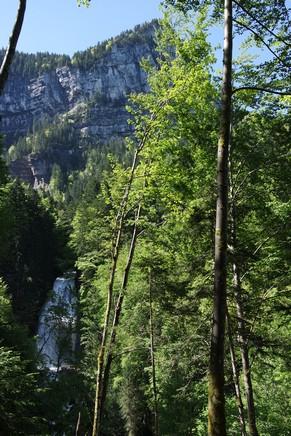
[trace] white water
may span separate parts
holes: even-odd
[[[42,363],[41,367],[49,369],[52,372],[58,372],[63,369],[69,368],[73,366],[77,340],[76,327],[76,306],[77,302],[75,288],[75,280],[72,278],[66,278],[62,277],[55,280],[51,296],[42,309],[39,320],[37,336],[37,347],[40,354]]]

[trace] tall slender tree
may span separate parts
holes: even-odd
[[[5,84],[8,78],[10,68],[16,49],[17,43],[19,38],[23,23],[26,7],[26,0],[19,0],[19,4],[16,19],[13,27],[8,46],[5,53],[0,69],[0,96],[4,89]]]
[[[99,347],[97,366],[96,389],[94,408],[94,414],[92,436],[99,436],[101,429],[102,411],[105,400],[112,359],[112,349],[114,345],[116,336],[116,329],[118,325],[121,312],[124,293],[126,289],[132,261],[134,253],[137,234],[137,223],[134,227],[131,245],[129,251],[128,264],[124,273],[124,278],[120,293],[118,297],[113,316],[112,330],[110,336],[110,322],[114,286],[119,255],[121,247],[121,238],[126,222],[126,215],[128,212],[128,202],[135,176],[136,170],[139,164],[139,156],[143,149],[147,141],[152,129],[152,125],[165,102],[162,102],[157,109],[157,113],[153,113],[148,123],[142,130],[140,139],[134,153],[132,163],[127,182],[125,186],[123,196],[116,216],[113,237],[111,268],[108,286],[107,301],[101,343]],[[141,205],[139,205],[137,211],[137,216],[136,221],[138,221],[141,209]]]
[[[226,261],[227,245],[227,226],[228,204],[228,160],[230,133],[231,115],[232,73],[232,0],[225,0],[224,5],[224,43],[223,66],[223,81],[221,103],[221,111],[220,132],[218,145],[217,168],[217,196],[216,215],[215,238],[215,266],[213,320],[210,355],[209,378],[208,430],[209,435],[214,436],[226,436],[225,408],[224,403],[224,343],[226,311],[226,287],[227,265]]]
[[[155,348],[154,325],[153,307],[152,294],[152,274],[150,266],[149,268],[148,278],[149,284],[149,316],[150,338],[150,350],[151,358],[152,380],[152,390],[153,394],[154,412],[154,436],[159,436],[159,424],[158,401],[158,393],[156,375],[156,367]]]
[[[248,347],[248,343],[246,330],[245,315],[242,300],[242,291],[241,276],[237,258],[237,233],[235,195],[233,186],[231,165],[229,166],[230,172],[230,206],[229,210],[230,232],[230,247],[232,254],[232,271],[233,285],[236,308],[238,323],[238,338],[240,349],[244,382],[245,392],[247,404],[247,411],[249,430],[250,436],[258,436],[258,432],[256,422],[256,417],[254,399],[251,375],[251,371]]]
[[[228,232],[227,220],[228,216],[228,162],[233,93],[239,91],[232,88],[232,50],[233,28],[234,22],[242,29],[249,31],[268,48],[278,61],[286,67],[286,63],[281,56],[274,52],[268,43],[263,39],[266,33],[286,48],[289,44],[279,35],[269,27],[269,22],[274,29],[273,18],[277,16],[278,22],[282,23],[281,30],[286,24],[285,13],[286,9],[284,0],[274,5],[267,1],[260,4],[254,1],[248,1],[246,5],[234,0],[224,0],[224,33],[222,86],[220,131],[218,144],[217,165],[217,195],[215,237],[214,288],[213,319],[211,342],[209,372],[208,432],[209,436],[225,436],[226,430],[224,387],[224,345],[226,310],[227,266],[227,259],[226,261]],[[214,13],[219,15],[219,2],[215,2],[191,0],[169,0],[164,2],[173,5],[185,12],[190,9],[197,10],[206,4],[214,6]],[[238,89],[247,90],[273,92],[279,94],[289,94],[284,90],[273,90],[264,85],[260,86],[253,84],[253,86],[244,86]],[[254,429],[252,434],[256,435],[256,428],[251,414],[250,430]],[[235,17],[233,13],[233,5],[237,6]],[[249,12],[251,7],[256,11]],[[262,18],[265,12],[265,18],[264,23]],[[248,26],[249,21],[253,24]],[[282,53],[286,55],[282,49]]]

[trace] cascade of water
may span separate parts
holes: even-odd
[[[52,372],[58,372],[63,369],[71,367],[74,361],[74,355],[76,347],[77,338],[76,329],[76,306],[77,302],[75,290],[75,281],[73,277],[68,278],[62,277],[55,280],[51,297],[45,304],[41,312],[39,320],[37,338],[37,347],[42,359],[42,367],[48,369]]]

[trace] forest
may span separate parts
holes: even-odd
[[[0,435],[151,436],[289,436],[291,427],[290,326],[291,257],[290,213],[291,209],[290,114],[290,19],[287,1],[257,1],[165,0],[163,17],[157,24],[155,39],[157,58],[156,65],[144,58],[141,65],[147,74],[149,92],[131,94],[126,102],[132,134],[115,142],[101,145],[97,139],[88,145],[82,169],[73,162],[64,170],[55,161],[49,185],[36,189],[9,175],[9,161],[27,149],[54,153],[53,143],[69,148],[83,140],[68,123],[50,126],[48,121],[10,148],[0,162]],[[56,341],[64,356],[71,354],[73,334],[75,343],[73,355],[53,371],[46,367],[38,343],[38,328],[44,305],[54,294],[54,279],[75,276],[73,322],[68,308],[51,305],[52,316],[63,329]],[[97,62],[101,52],[110,50],[110,40],[72,58],[56,54],[53,63],[72,63],[80,67]],[[5,81],[27,58],[17,53],[13,67],[1,53],[0,92],[5,95]],[[34,70],[38,63],[46,70],[46,53],[30,56],[27,72]],[[223,47],[217,45],[216,31],[224,28]],[[125,31],[116,42],[132,43]]]

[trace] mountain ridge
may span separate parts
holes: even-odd
[[[132,93],[149,91],[145,73],[140,66],[142,58],[148,58],[152,63],[156,63],[156,56],[154,35],[158,25],[158,20],[136,26],[133,30],[123,32],[119,35],[82,52],[76,52],[72,58],[65,55],[51,55],[44,53],[33,55],[17,53],[12,67],[11,74],[0,101],[1,131],[5,136],[5,145],[12,175],[23,179],[32,184],[43,182],[49,183],[53,165],[57,162],[64,171],[78,168],[77,160],[82,166],[83,149],[87,147],[89,142],[95,146],[121,140],[131,132],[131,128],[127,123],[129,116],[125,108],[128,96]],[[66,143],[65,137],[60,141],[55,136],[50,143],[44,134],[50,127],[58,131],[63,123],[64,127],[62,135],[68,134],[68,143],[73,139],[75,144],[71,147],[64,146],[58,147],[58,143]],[[43,130],[44,138],[39,134]],[[75,163],[71,165],[72,157]]]

